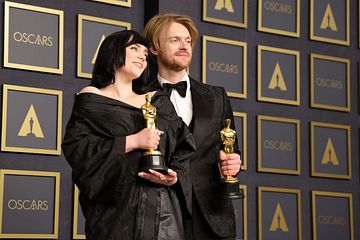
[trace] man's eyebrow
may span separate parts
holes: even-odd
[[[183,37],[178,35],[173,35],[175,36],[169,36],[169,40],[171,38],[180,38],[191,39],[191,36],[187,36]]]

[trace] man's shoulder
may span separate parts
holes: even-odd
[[[218,86],[213,85],[200,82],[192,78],[190,78],[191,84],[192,87],[196,89],[201,90],[201,92],[208,93],[216,94],[220,94],[221,95],[225,93],[225,91],[224,87]]]

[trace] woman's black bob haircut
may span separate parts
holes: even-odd
[[[140,44],[148,48],[149,48],[149,41],[137,32],[132,30],[124,30],[122,31],[115,32],[105,38],[100,47],[98,53],[94,66],[93,70],[91,83],[90,85],[100,89],[114,83],[115,77],[115,70],[124,66],[125,64],[126,51],[126,47],[127,47],[133,44]],[[145,84],[146,80],[147,72],[147,68],[141,76],[137,79],[133,81],[133,89],[135,90],[141,88]]]

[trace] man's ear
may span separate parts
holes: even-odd
[[[152,54],[156,56],[158,55],[158,51],[153,48],[154,47],[150,47],[149,49]]]

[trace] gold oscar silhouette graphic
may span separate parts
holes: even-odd
[[[155,170],[164,174],[168,174],[167,173],[168,168],[166,167],[164,158],[162,154],[159,150],[155,149],[148,149],[144,154],[140,162],[140,169],[138,169],[142,172],[149,172],[149,168]],[[146,94],[145,96],[146,102],[141,108],[143,115],[144,118],[146,122],[146,128],[156,129],[156,114],[157,114],[155,106],[151,105],[151,98],[150,94]]]
[[[227,12],[234,13],[234,10],[231,0],[217,0],[216,4],[214,8],[216,10],[223,10],[221,9],[225,8]]]
[[[244,197],[242,192],[240,189],[240,183],[239,179],[233,176],[230,175],[226,175],[220,179],[220,182],[222,186],[223,196],[223,197],[233,199],[242,198]],[[234,151],[234,145],[236,138],[236,131],[230,128],[231,123],[231,119],[226,119],[225,122],[225,128],[220,131],[221,136],[221,140],[224,146],[224,150],[225,154],[232,154]]]

